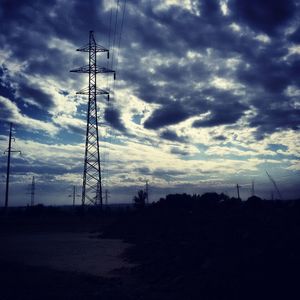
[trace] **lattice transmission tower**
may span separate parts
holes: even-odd
[[[109,59],[109,50],[97,44],[95,40],[93,31],[90,31],[89,36],[89,43],[81,48],[77,49],[77,51],[88,52],[89,56],[89,64],[85,66],[70,71],[70,72],[83,73],[87,73],[89,76],[89,83],[88,87],[83,89],[75,94],[81,94],[88,95],[88,107],[87,116],[86,137],[84,165],[82,195],[82,205],[85,205],[87,201],[91,204],[99,205],[101,208],[103,203],[102,192],[101,173],[101,169],[99,145],[98,120],[97,102],[96,95],[107,95],[107,99],[109,100],[109,91],[97,88],[97,73],[113,73],[115,78],[115,71],[104,67],[100,67],[96,65],[97,52],[107,52],[107,59]]]
[[[16,152],[21,154],[21,151],[17,150],[13,150],[12,145],[12,140],[16,141],[14,140],[16,139],[12,136],[13,134],[12,129],[14,124],[10,123],[10,127],[9,140],[8,148],[4,153],[4,154],[6,153],[8,154],[7,159],[7,167],[6,182],[6,186],[5,201],[5,205],[4,203],[5,211],[8,207],[9,191],[10,172],[11,154]]]
[[[31,206],[34,206],[35,204],[34,197],[35,199],[35,177],[33,176],[32,178],[31,189],[30,193],[31,197]]]

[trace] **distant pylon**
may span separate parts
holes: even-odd
[[[10,124],[9,142],[8,148],[4,153],[8,152],[7,163],[7,168],[6,185],[5,202],[5,208],[6,210],[8,206],[9,192],[9,187],[10,171],[10,167],[11,153],[17,152],[20,153],[22,152],[17,150],[12,150],[11,144],[12,140],[16,140],[12,137],[12,128],[13,126],[11,122]]]
[[[82,205],[86,205],[86,200],[93,204],[103,206],[102,196],[101,169],[100,160],[99,144],[98,123],[98,116],[96,95],[107,95],[109,101],[109,93],[108,91],[97,88],[96,77],[97,73],[113,73],[115,78],[115,71],[104,67],[97,66],[96,61],[96,56],[97,52],[107,52],[107,58],[109,58],[109,50],[97,44],[94,37],[93,31],[90,31],[89,36],[89,43],[76,51],[89,52],[89,65],[84,66],[77,69],[71,70],[71,72],[84,73],[89,74],[89,86],[76,93],[79,94],[84,94],[88,95],[88,109],[87,116],[86,139],[85,148],[84,169],[83,176],[82,199]]]
[[[240,197],[240,187],[238,183],[236,186],[237,189],[237,193],[238,199],[242,199]]]
[[[108,204],[109,192],[106,188],[105,193],[105,204],[107,207]]]
[[[251,192],[252,196],[255,196],[255,189],[254,184],[254,180],[252,180],[252,185]]]
[[[34,206],[35,190],[35,178],[33,175],[32,179],[31,188],[30,196],[31,194],[31,206]]]
[[[73,184],[72,190],[72,194],[69,195],[69,197],[72,197],[72,203],[73,207],[75,207],[76,197],[77,197],[81,196],[77,194],[76,190],[76,186],[74,185]]]
[[[148,180],[146,180],[145,190],[146,194],[146,204],[149,204],[149,189]]]

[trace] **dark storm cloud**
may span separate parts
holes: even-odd
[[[297,129],[296,113],[292,108],[292,99],[283,95],[287,87],[291,85],[300,86],[298,57],[283,59],[288,53],[287,37],[290,42],[299,42],[299,28],[286,37],[283,32],[287,27],[296,23],[296,17],[299,12],[299,1],[268,0],[262,1],[246,1],[228,0],[229,14],[223,15],[218,0],[191,1],[192,11],[175,5],[167,6],[163,9],[158,9],[158,3],[146,1],[127,3],[125,26],[122,38],[122,58],[119,62],[117,71],[121,70],[121,85],[131,87],[139,98],[146,102],[160,105],[144,123],[145,128],[156,130],[165,126],[176,124],[209,111],[210,115],[207,119],[195,121],[194,127],[205,127],[234,124],[242,117],[250,105],[258,114],[249,120],[251,126],[257,128],[259,136],[288,128]],[[2,31],[0,35],[0,44],[9,46],[14,58],[21,62],[27,62],[24,71],[34,76],[52,76],[57,80],[64,81],[69,69],[78,65],[63,49],[57,49],[49,44],[53,38],[65,40],[79,47],[85,43],[87,34],[90,29],[95,30],[97,40],[106,46],[110,11],[104,11],[102,1],[62,1],[2,0],[0,10]],[[228,102],[217,89],[212,89],[208,95],[206,89],[193,87],[195,82],[209,83],[213,75],[232,79],[245,85],[245,95],[242,99],[235,97]],[[27,82],[14,79],[20,86],[20,97],[25,96],[32,99],[47,109],[54,103],[48,94]],[[183,65],[180,61],[190,51],[200,54],[206,54],[209,48],[215,61],[206,62],[204,57],[202,62],[190,60]],[[125,131],[119,111],[106,111],[106,120],[119,131]],[[230,70],[219,60],[238,56],[241,62],[236,70]],[[254,38],[261,33],[267,33],[271,38],[270,43],[264,43]],[[291,115],[291,121],[276,120],[281,110]],[[151,60],[144,60],[145,57],[158,59],[165,64],[151,64]],[[236,32],[229,26],[234,23],[239,24],[241,32]],[[279,107],[277,103],[284,101],[285,108]],[[200,14],[194,14],[199,8]],[[162,87],[159,81],[165,82]],[[211,97],[210,102],[205,98]],[[218,64],[218,68],[211,67]]]
[[[54,106],[54,102],[51,96],[43,91],[33,86],[29,86],[27,83],[23,82],[19,84],[19,97],[22,98],[27,98],[31,100],[35,103],[44,108],[48,109],[53,107]]]
[[[289,37],[290,41],[295,42],[293,43],[298,43],[299,45],[300,41],[300,27],[298,27]]]
[[[154,82],[153,83],[148,80],[149,79],[144,78],[140,78],[140,80],[138,83],[137,81],[133,82],[133,85],[138,85],[137,91],[136,94],[144,101],[150,103],[167,104],[169,101],[168,97],[164,96],[164,91],[157,86],[156,86]]]
[[[24,161],[21,159],[14,158],[14,164],[11,169],[12,174],[13,173],[23,174],[32,173],[40,174],[55,175],[63,175],[67,173],[79,173],[83,170],[82,169],[81,167],[68,168],[61,165],[56,164],[52,165],[49,165],[42,162],[37,163],[34,165],[28,165],[28,162]],[[1,167],[0,172],[3,173],[5,172],[5,167]]]
[[[229,3],[229,7],[233,14],[235,19],[240,22],[243,22],[255,30],[261,31],[271,35],[275,34],[278,29],[287,24],[296,13],[296,8],[295,1],[289,0],[245,0],[241,1],[237,0],[230,0]]]
[[[126,70],[129,80],[137,87],[136,91],[138,96],[145,101],[152,103],[158,103],[163,106],[155,111],[144,123],[145,128],[152,129],[157,129],[166,126],[176,124],[192,116],[206,112],[208,108],[206,103],[199,99],[202,95],[201,91],[195,93],[194,89],[190,87],[190,83],[196,80],[203,81],[207,80],[211,75],[211,71],[202,63],[195,63],[191,62],[184,66],[173,63],[154,67],[154,75],[129,76],[132,73],[136,74],[136,69]],[[173,41],[173,50],[168,56],[180,59],[178,55],[189,49],[198,51],[201,48],[204,52],[206,46],[211,45],[211,41],[219,41],[225,38],[228,39],[228,44],[235,39],[233,33],[228,29],[224,31],[217,28],[213,28],[204,22],[201,18],[179,8],[173,7],[167,10],[156,12],[150,6],[146,6],[147,15],[152,19],[166,27],[163,32],[173,32],[176,37]],[[216,0],[214,3],[204,3],[202,9],[207,13],[204,14],[206,23],[224,22],[228,24],[228,21],[221,18],[221,13],[219,4]],[[162,80],[168,83],[163,87],[156,85],[156,80]],[[231,122],[235,122],[242,114],[232,114]],[[201,27],[201,33],[190,29],[196,25]],[[158,45],[157,53],[161,54],[160,50],[166,46],[162,43]],[[223,115],[223,119],[218,122],[223,123],[230,124],[230,116],[226,121]],[[148,69],[144,69],[142,73],[147,73]],[[127,62],[127,66],[135,65]],[[216,13],[215,8],[219,8]],[[213,14],[213,18],[208,17]],[[143,64],[139,66],[143,69]],[[144,28],[146,31],[150,28]],[[175,102],[169,99],[177,100]],[[204,33],[207,28],[208,32]]]
[[[189,117],[189,113],[179,104],[181,103],[172,103],[165,106],[154,111],[154,112],[144,123],[144,127],[148,129],[156,129],[160,128],[164,126],[176,124],[185,120]]]
[[[211,111],[210,109],[210,114],[207,118],[199,120],[194,121],[192,126],[196,128],[201,127],[210,127],[222,125],[227,125],[236,123],[243,115],[245,111],[248,107],[238,102],[235,103],[228,103],[224,103],[221,105],[213,105]]]
[[[6,77],[10,77],[5,73],[7,73],[7,69],[4,69],[6,68],[2,66],[2,68],[0,65],[0,95],[7,98],[13,98],[14,96],[15,90],[12,86],[10,80]]]
[[[273,132],[278,131],[289,129],[297,130],[300,129],[300,109],[296,109],[296,108],[289,105],[280,106],[276,108],[276,107],[273,108],[269,106],[269,103],[264,103],[260,108],[257,115],[251,118],[249,126],[257,129],[255,134],[258,139],[263,139],[265,135]],[[280,99],[284,99],[283,95]]]
[[[180,155],[184,156],[189,155],[189,152],[183,149],[181,149],[177,147],[172,147],[170,152],[173,154]]]
[[[155,33],[165,36],[171,36],[172,45],[172,49],[171,53],[179,57],[184,55],[187,50],[203,51],[208,48],[211,48],[218,51],[222,51],[222,56],[225,57],[234,53],[239,53],[248,49],[248,37],[238,35],[228,26],[236,20],[231,16],[224,16],[221,12],[219,1],[214,1],[206,0],[204,1],[194,1],[195,5],[200,7],[201,15],[198,15],[190,11],[183,9],[178,6],[172,6],[166,10],[156,10],[154,6],[145,8],[148,18],[152,19],[161,24],[162,28]],[[165,44],[160,45],[156,44],[157,52],[165,51]],[[144,29],[149,30],[149,28]]]
[[[157,177],[162,178],[169,178],[177,176],[183,175],[186,173],[183,171],[173,170],[157,168],[157,169],[154,170],[152,174]]]
[[[86,133],[86,129],[79,125],[74,125],[68,124],[67,126],[68,130],[72,132],[77,134],[84,135]]]
[[[20,63],[24,63],[22,72],[31,76],[40,76],[41,80],[45,76],[51,76],[58,80],[66,80],[70,75],[67,73],[71,66],[74,67],[73,59],[68,57],[62,48],[58,49],[54,46],[60,46],[60,39],[65,39],[79,47],[88,40],[87,36],[89,29],[95,29],[99,35],[107,32],[107,28],[104,23],[105,13],[101,19],[95,7],[100,10],[102,6],[102,1],[58,1],[54,0],[50,1],[36,1],[26,0],[22,1],[8,0],[10,1],[2,0],[0,8],[1,22],[1,26],[0,41],[1,45],[6,45],[5,49],[12,51],[13,59],[17,59]],[[51,99],[47,98],[44,92],[32,86],[25,77],[19,78],[13,78],[15,84],[20,84],[20,96],[35,97],[34,101],[47,109],[52,103]],[[56,44],[52,43],[53,39],[56,39]],[[86,39],[82,38],[86,35]]]
[[[242,64],[237,71],[237,78],[250,87],[260,87],[269,93],[280,93],[289,85],[294,84],[299,85],[299,81],[296,75],[300,70],[300,61],[298,57],[288,56],[289,52],[287,47],[286,47],[280,42],[273,41],[268,46],[264,46],[262,50],[254,55],[246,57],[248,65]]]
[[[106,122],[112,126],[114,128],[122,132],[126,132],[126,129],[122,121],[120,116],[120,112],[115,108],[112,108],[110,107],[105,109],[104,117]]]
[[[208,88],[197,92],[190,92],[186,95],[184,95],[180,92],[174,94],[174,98],[178,98],[182,101],[173,101],[163,105],[161,108],[156,109],[148,119],[144,122],[144,127],[148,129],[158,129],[165,126],[177,124],[191,117],[199,115],[210,111],[210,115],[205,119],[197,120],[193,123],[193,127],[209,127],[236,123],[244,114],[246,110],[248,110],[248,105],[242,103],[240,97],[238,97],[229,92],[220,90],[215,88]],[[174,89],[170,86],[170,94],[174,93]],[[167,94],[167,88],[164,92]]]
[[[280,144],[268,144],[267,150],[276,151],[280,150],[285,152],[286,151],[288,150],[288,147],[284,145]]]
[[[60,78],[64,81],[67,77],[66,70],[74,68],[74,63],[73,65],[65,59],[65,55],[62,50],[54,49],[47,49],[47,52],[44,54],[39,54],[39,58],[32,57],[28,59],[28,66],[26,70],[29,74],[34,74],[38,75],[47,76],[55,75],[56,78]],[[63,68],[60,66],[64,66]]]
[[[266,135],[274,132],[289,129],[298,130],[300,125],[299,111],[295,106],[295,97],[287,95],[287,88],[292,85],[300,89],[300,81],[297,75],[300,71],[300,61],[297,56],[291,55],[286,59],[281,58],[287,54],[287,50],[285,49],[275,51],[269,48],[266,52],[260,55],[256,60],[251,59],[251,66],[247,69],[239,69],[237,73],[241,81],[247,85],[249,89],[253,89],[251,103],[255,107],[256,113],[249,121],[249,125],[257,129],[256,137],[260,139]],[[275,48],[275,44],[271,45]]]
[[[151,170],[147,167],[139,167],[141,168],[136,168],[135,171],[138,171],[136,172],[140,173],[144,175],[148,175],[151,174]]]
[[[160,137],[167,140],[183,143],[187,141],[186,138],[182,137],[183,136],[178,136],[176,132],[171,130],[165,130],[160,133]]]
[[[244,114],[251,103],[259,113],[258,119],[262,116],[267,126],[261,126],[254,118],[251,122],[251,126],[257,124],[258,131],[265,131],[271,133],[282,128],[271,122],[274,115],[271,111],[265,110],[257,104],[252,96],[256,91],[263,99],[269,93],[278,94],[276,102],[284,100],[289,106],[290,99],[280,97],[281,93],[291,84],[299,85],[299,81],[295,75],[298,71],[297,62],[283,59],[288,53],[287,46],[284,35],[280,35],[279,30],[292,23],[297,10],[294,1],[245,1],[241,2],[235,1],[229,1],[230,14],[222,17],[218,1],[203,1],[198,3],[203,13],[199,17],[177,7],[173,7],[167,10],[155,11],[148,5],[146,9],[149,17],[166,27],[166,32],[173,32],[175,39],[172,45],[177,49],[171,52],[174,56],[181,54],[181,49],[188,45],[190,49],[204,51],[207,46],[222,52],[223,57],[236,54],[241,55],[244,63],[238,69],[234,77],[237,82],[241,81],[247,89],[246,99],[248,104],[243,103],[238,99],[229,104],[226,102],[213,104],[209,109],[211,113],[208,119],[194,122],[194,126],[203,126],[207,127],[236,123]],[[152,116],[144,123],[146,128],[156,129],[171,124],[176,124],[189,117],[202,113],[196,109],[190,113],[190,106],[195,99],[188,101],[181,101],[177,109],[173,107],[168,110],[169,103],[166,99],[168,94],[177,100],[183,98],[174,92],[171,84],[169,89],[160,88],[160,94],[164,93],[164,97],[158,97],[154,83],[156,79],[152,79],[152,87],[148,89],[139,88],[139,96],[143,99],[152,99],[151,102],[163,104],[161,108],[154,111]],[[192,69],[188,72],[177,65],[171,66],[160,66],[155,69],[155,78],[169,78],[169,82],[180,80],[180,88],[189,94],[190,90],[188,85],[184,85],[181,79],[187,78],[192,73],[197,79],[197,65],[191,62]],[[227,26],[234,22],[246,25],[255,33],[242,34],[236,33]],[[253,38],[262,32],[272,35],[271,43],[266,44]],[[292,122],[286,121],[285,128],[298,128],[294,125],[295,121],[292,117]],[[201,33],[190,29],[196,25],[201,27]],[[295,40],[297,31],[291,36]],[[165,44],[161,44],[161,49],[165,48]]]
[[[8,30],[5,36],[9,39],[15,39],[15,41],[21,43],[22,46],[36,41],[33,45],[46,45],[48,36],[54,36],[58,38],[63,38],[82,43],[82,36],[92,29],[96,30],[99,34],[103,34],[107,32],[107,25],[104,20],[107,15],[103,14],[102,19],[99,14],[99,11],[103,10],[102,1],[97,0],[85,1],[59,1],[55,0],[39,1],[25,0],[21,2],[17,0],[2,0],[0,13],[1,13],[4,29]],[[24,48],[22,53],[29,53],[35,50],[35,46],[32,50],[30,46],[29,49]],[[21,34],[25,35],[29,40],[24,39]],[[11,34],[14,30],[16,34]]]
[[[218,141],[225,141],[228,139],[223,135],[219,135],[212,138],[215,140]]]

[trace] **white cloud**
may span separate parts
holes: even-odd
[[[264,43],[270,43],[271,41],[270,37],[268,35],[264,34],[260,34],[256,36],[255,35],[255,39]]]
[[[242,85],[227,78],[223,78],[216,76],[214,77],[213,78],[211,84],[215,87],[219,89],[230,90],[234,90],[239,88],[243,86]]]

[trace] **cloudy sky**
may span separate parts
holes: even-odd
[[[110,202],[129,202],[139,188],[143,188],[145,180],[149,180],[151,201],[171,192],[202,193],[208,191],[226,192],[231,196],[235,195],[234,185],[239,182],[244,199],[250,195],[251,183],[254,179],[256,192],[259,196],[268,197],[274,188],[266,175],[267,170],[275,180],[284,198],[297,198],[300,193],[299,135],[300,113],[300,2],[288,0],[151,0],[138,1],[128,0],[71,0],[0,0],[0,105],[1,195],[4,195],[6,158],[3,152],[7,147],[9,122],[14,122],[15,149],[22,151],[22,155],[14,154],[12,160],[10,205],[27,204],[30,199],[28,189],[32,176],[36,177],[36,201],[45,204],[71,203],[70,194],[72,185],[82,186],[82,178],[87,100],[86,96],[78,96],[74,93],[87,85],[87,76],[68,72],[87,63],[87,54],[74,50],[87,43],[89,30],[94,30],[97,42],[111,50],[110,62],[99,54],[97,64],[117,70],[117,81],[105,76],[98,76],[98,87],[111,89],[111,102],[99,96],[101,127],[101,154],[103,167],[104,189],[110,190]]]

